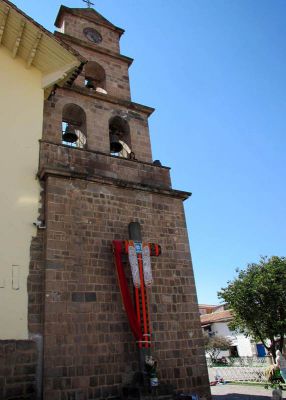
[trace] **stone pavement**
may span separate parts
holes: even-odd
[[[272,398],[272,389],[265,389],[261,386],[237,385],[226,384],[224,385],[219,385],[211,387],[212,399],[215,400],[268,400]],[[286,391],[282,391],[283,399],[286,399]]]

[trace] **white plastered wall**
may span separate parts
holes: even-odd
[[[227,322],[218,322],[212,324],[212,332],[213,332],[217,335],[225,337],[231,340],[233,346],[237,346],[237,348],[239,356],[252,356],[257,354],[253,352],[253,347],[250,338],[245,336],[242,334],[238,334],[230,330]],[[229,355],[229,351],[223,351],[220,353],[220,357],[225,356],[225,357]]]
[[[26,339],[28,335],[27,313],[28,309],[27,279],[29,268],[31,238],[36,235],[36,229],[33,225],[38,215],[40,186],[36,178],[39,153],[39,141],[41,137],[43,113],[43,91],[41,87],[42,75],[36,68],[26,69],[24,62],[20,58],[13,59],[6,49],[0,46],[0,131],[1,145],[0,168],[0,307],[0,339]]]

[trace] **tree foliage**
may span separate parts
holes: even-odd
[[[238,276],[232,281],[228,282],[228,286],[222,289],[218,294],[219,298],[223,299],[230,307],[233,311],[233,320],[230,325],[230,329],[237,330],[262,342],[267,349],[272,355],[275,361],[275,341],[278,345],[278,348],[282,351],[286,329],[286,257],[275,257],[268,258],[263,256],[258,264],[253,263],[247,266],[246,270],[238,271]]]
[[[223,350],[227,350],[229,349],[231,344],[230,340],[222,336],[210,336],[206,334],[204,336],[205,348],[206,352],[209,356],[210,357],[212,362],[217,362],[218,357],[221,351]]]

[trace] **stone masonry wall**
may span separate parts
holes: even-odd
[[[89,61],[95,61],[103,67],[105,71],[106,77],[106,89],[108,94],[125,100],[130,100],[130,95],[129,74],[128,70],[129,66],[126,60],[115,57],[111,57],[110,54],[105,54],[100,52],[96,52],[94,48],[84,47],[77,45],[72,41],[64,39],[70,45]],[[84,69],[82,74],[84,77]],[[84,83],[82,78],[81,82]],[[76,82],[79,82],[78,78]]]
[[[131,147],[136,157],[139,161],[152,162],[151,147],[148,126],[147,115],[142,112],[132,110],[127,106],[121,106],[107,101],[105,95],[102,95],[100,99],[89,95],[88,89],[82,89],[83,93],[78,93],[74,91],[66,89],[58,89],[56,96],[53,102],[45,101],[44,114],[43,139],[57,143],[61,143],[62,133],[62,113],[63,109],[66,104],[75,104],[81,107],[84,111],[86,115],[87,131],[87,148],[90,150],[99,151],[110,154],[109,131],[109,121],[112,117],[119,116],[125,119],[129,123],[131,138]]]
[[[64,172],[80,174],[83,176],[96,177],[100,176],[105,178],[121,180],[127,183],[135,183],[143,185],[151,185],[163,189],[170,190],[171,186],[169,168],[156,166],[151,164],[144,163],[140,163],[136,161],[115,157],[108,155],[77,149],[62,145],[57,145],[42,141],[40,145],[41,156],[39,170],[45,169],[56,169]]]
[[[31,243],[30,252],[30,256],[31,254],[29,273],[27,285],[28,293],[28,321],[29,333],[32,334],[42,335],[43,330],[44,304],[44,231],[37,229],[37,236],[33,237]],[[44,208],[39,216],[39,220],[44,221]]]
[[[119,45],[119,34],[114,30],[100,24],[97,24],[96,21],[88,20],[72,14],[65,12],[62,18],[65,20],[64,32],[68,35],[74,36],[74,37],[88,42],[92,47],[98,47],[110,50],[118,53],[120,52]],[[90,41],[88,41],[84,35],[82,30],[87,27],[94,28],[102,35],[103,41],[97,44]]]
[[[86,400],[118,394],[120,387],[129,381],[137,368],[137,350],[123,308],[114,265],[111,246],[112,239],[128,239],[128,225],[132,220],[141,223],[144,240],[159,243],[162,247],[162,256],[152,259],[154,282],[151,293],[151,315],[154,337],[154,355],[158,360],[160,381],[173,384],[176,389],[209,394],[208,382],[194,281],[182,200],[156,193],[129,189],[114,185],[108,185],[76,179],[68,179],[64,177],[48,176],[46,180],[47,205],[46,210],[47,231],[46,248],[44,355],[44,370],[45,400],[78,399]]]
[[[36,345],[34,342],[26,340],[0,340],[0,400],[36,400],[36,368],[37,354]]]

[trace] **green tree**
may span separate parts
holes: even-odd
[[[247,266],[246,270],[238,271],[238,276],[232,281],[228,282],[228,286],[222,289],[218,294],[219,298],[223,299],[230,307],[233,311],[233,320],[230,325],[231,329],[239,331],[261,342],[272,355],[275,361],[276,342],[280,351],[282,351],[286,329],[286,257],[275,257],[268,258],[263,256],[258,264],[253,263]]]
[[[211,360],[213,363],[217,362],[218,357],[221,351],[224,350],[229,350],[231,343],[228,339],[222,336],[216,335],[218,336],[210,336],[207,334],[204,335],[204,340],[206,353],[210,356]]]

